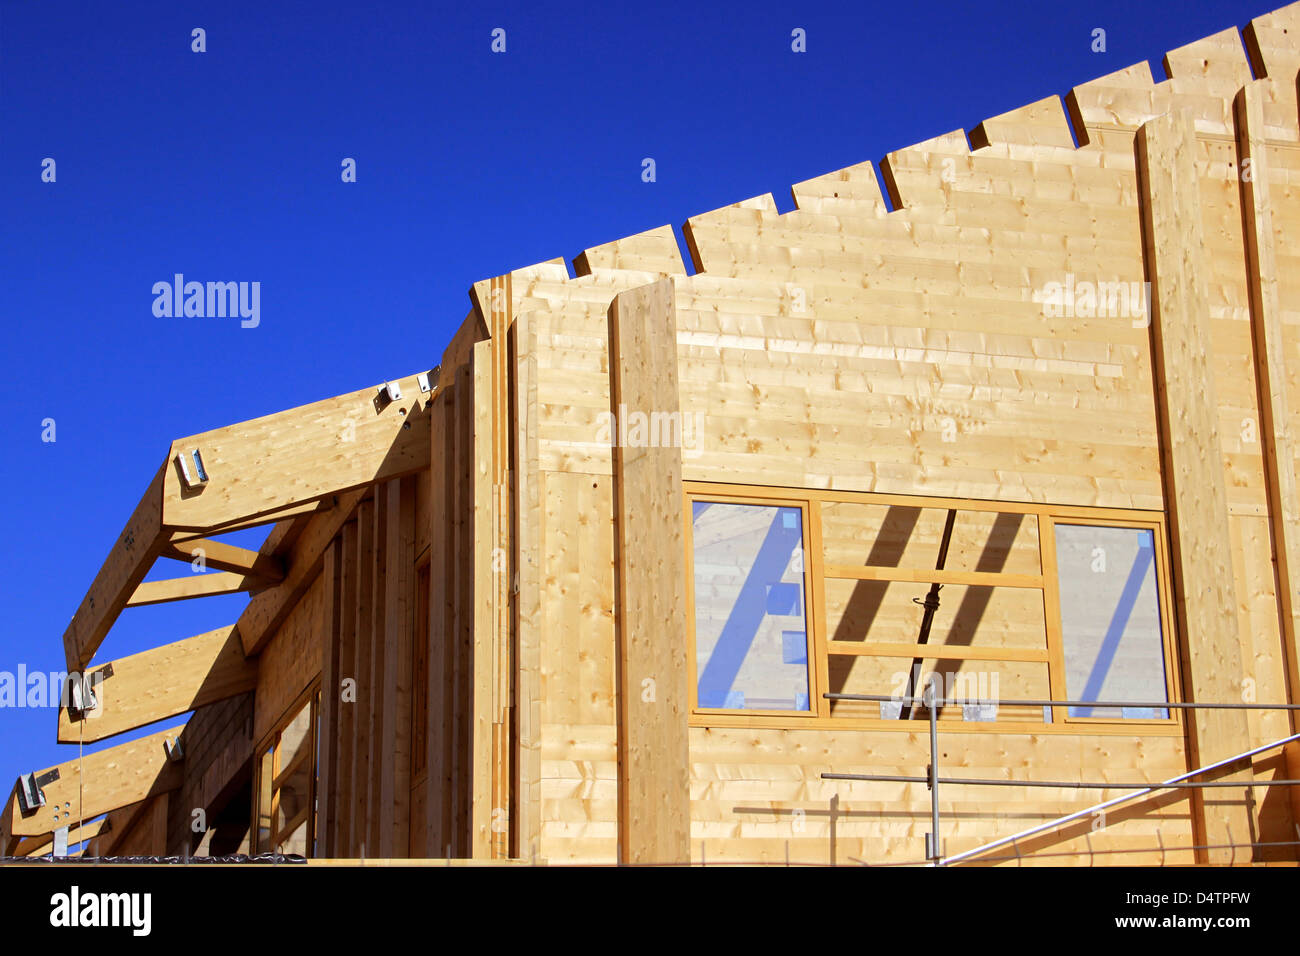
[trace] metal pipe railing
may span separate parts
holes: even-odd
[[[926,855],[931,866],[942,866],[974,858],[991,850],[1059,827],[1074,821],[1161,790],[1225,787],[1288,786],[1300,785],[1300,780],[1232,781],[1195,781],[1191,779],[1296,741],[1300,741],[1300,734],[1295,734],[1156,783],[1132,783],[1069,781],[1037,781],[939,777],[937,764],[938,708],[945,706],[959,706],[972,703],[1018,706],[1114,708],[1300,711],[1300,704],[1283,704],[1051,700],[1047,699],[1000,699],[996,701],[974,701],[970,699],[939,699],[936,695],[937,675],[932,675],[921,698],[912,696],[824,693],[824,699],[872,702],[890,702],[922,705],[928,710],[931,760],[925,777],[905,775],[822,773],[821,779],[880,782],[926,783],[931,792],[931,833],[927,835]],[[1134,789],[1130,792],[945,859],[942,855],[939,834],[938,788],[941,784],[983,786],[1093,789]]]
[[[1186,709],[1300,710],[1300,704],[1208,703],[1127,701],[1090,701],[1035,699],[1011,699],[981,700],[974,698],[936,699],[935,706],[960,706],[964,704],[989,704],[1018,706],[1067,707],[1085,706],[1096,708]],[[870,702],[907,702],[924,704],[924,698],[906,697],[895,695],[848,694],[826,692],[822,695],[824,699]]]

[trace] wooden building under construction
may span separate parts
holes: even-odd
[[[692,272],[669,226],[586,250],[569,269],[558,259],[475,283],[467,319],[428,371],[173,443],[63,637],[70,683],[57,741],[86,745],[158,722],[163,731],[21,776],[0,821],[4,855],[42,855],[65,840],[90,856],[296,854],[315,859],[402,858],[601,863],[1156,863],[1296,861],[1300,801],[1297,733],[1300,513],[1295,467],[1300,428],[1300,3],[1167,53],[1160,83],[1145,62],[905,150],[794,185],[795,210],[781,215],[768,194],[689,219],[684,230]],[[114,660],[109,628],[130,606],[248,590],[249,605],[231,626]],[[201,553],[207,572],[144,582],[159,557],[190,563]],[[222,542],[224,533],[271,524],[257,553]]]

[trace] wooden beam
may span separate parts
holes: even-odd
[[[197,560],[209,569],[253,576],[266,581],[268,585],[280,582],[284,576],[283,562],[271,555],[267,555],[234,546],[220,541],[199,538],[182,541],[169,541],[162,551],[161,556],[192,563]]]
[[[81,672],[90,661],[114,622],[148,571],[165,540],[162,522],[162,500],[165,466],[157,472],[92,584],[63,636],[66,661],[69,672]]]
[[[515,686],[514,795],[515,853],[529,860],[539,858],[541,833],[541,608],[540,553],[543,539],[542,479],[539,461],[540,407],[538,401],[538,361],[535,317],[526,313],[519,315],[509,330],[513,374],[512,469],[515,499],[515,648]]]
[[[322,575],[322,580],[325,604],[320,693],[321,701],[318,731],[319,746],[318,787],[318,834],[319,856],[336,856],[335,835],[338,806],[338,790],[340,649],[342,594],[342,576],[341,539],[336,537],[327,548]]]
[[[182,439],[173,442],[164,474],[163,521],[170,529],[213,529],[418,471],[426,465],[429,455],[424,410],[428,397],[420,392],[415,375],[397,380],[402,398],[386,403],[377,400],[378,386]],[[208,479],[203,487],[188,490],[172,461],[195,450],[200,451]]]
[[[314,516],[293,547],[288,558],[285,578],[281,583],[254,596],[242,613],[236,625],[246,654],[252,656],[259,652],[288,616],[321,570],[325,550],[364,496],[365,488],[339,495],[335,507]]]
[[[207,539],[212,536],[252,529],[270,524],[286,526],[283,534],[292,537],[293,529],[301,530],[305,522],[318,513],[333,507],[332,496],[318,500],[314,500],[253,518],[235,521],[221,526],[201,530],[171,531],[170,543],[174,544]],[[261,548],[258,553],[265,554],[278,553],[273,549]],[[284,550],[292,545],[292,539],[284,543]],[[268,543],[273,540],[268,535]],[[276,528],[270,534],[275,535]]]
[[[1292,434],[1290,404],[1287,386],[1287,348],[1279,299],[1277,262],[1270,180],[1273,172],[1264,139],[1263,84],[1256,81],[1243,87],[1235,102],[1245,240],[1255,363],[1271,533],[1289,701],[1300,699],[1300,576],[1300,498],[1294,469],[1296,442]],[[1300,714],[1292,710],[1289,715],[1292,733],[1300,726]]]
[[[377,856],[377,848],[369,841],[368,824],[370,808],[368,801],[370,770],[370,749],[369,744],[371,700],[376,691],[372,681],[373,601],[374,532],[373,501],[367,499],[356,508],[356,580],[354,662],[356,697],[352,706],[353,756],[351,782],[352,798],[349,828],[351,838],[350,857]]]
[[[241,644],[231,625],[114,661],[89,672],[93,683],[97,674],[109,674],[95,685],[100,705],[83,719],[73,720],[66,708],[59,709],[58,743],[94,742],[254,690],[257,682],[258,662],[245,658]]]
[[[617,603],[620,863],[683,863],[690,859],[690,821],[686,596],[681,449],[676,447],[618,447],[614,449]],[[635,413],[680,415],[673,281],[666,279],[616,296],[609,310],[611,403],[617,421]]]
[[[126,607],[137,607],[219,595],[266,589],[271,583],[260,578],[228,572],[217,572],[205,574],[195,574],[187,577],[141,582],[126,603]]]
[[[473,663],[471,771],[471,858],[491,859],[492,851],[492,765],[495,712],[494,676],[495,672],[494,609],[495,574],[493,565],[495,500],[493,488],[492,459],[493,438],[491,378],[491,341],[474,344],[472,355],[473,552],[471,565],[473,577]]]
[[[386,644],[386,609],[385,605],[387,565],[388,498],[382,486],[377,486],[374,493],[372,571],[370,669],[372,690],[367,700],[368,719],[367,742],[369,753],[369,771],[367,801],[368,846],[374,856],[391,857],[390,843],[391,809],[383,803],[383,752],[385,745],[384,731],[385,663],[389,650]]]
[[[333,690],[338,699],[338,733],[339,739],[337,765],[338,791],[337,809],[333,826],[334,835],[329,852],[336,856],[354,856],[352,837],[353,776],[356,750],[355,729],[357,670],[356,657],[357,611],[357,521],[350,521],[344,526],[340,538],[340,567],[339,643],[338,652],[339,682]],[[350,692],[347,697],[343,696],[344,684],[349,681]]]
[[[73,826],[69,828],[68,846],[80,844],[112,830],[111,816],[105,816],[88,823],[84,826]],[[52,851],[53,845],[52,835],[41,835],[41,836],[25,838],[20,842],[14,855],[18,856],[35,857],[46,855]]]
[[[453,559],[449,499],[448,433],[455,388],[443,390],[430,408],[431,428],[431,461],[429,510],[430,558],[430,587],[428,613],[426,748],[426,825],[425,854],[431,857],[444,857],[450,837],[449,829],[450,767],[446,744],[450,713],[448,686],[449,680],[447,647],[450,640],[448,605],[449,600],[448,569]]]
[[[415,478],[391,481],[379,492],[387,495],[386,523],[387,571],[384,590],[385,636],[383,722],[384,738],[381,798],[383,802],[385,842],[380,841],[385,857],[406,856],[409,848],[410,786],[412,620],[411,616],[415,550]]]
[[[1241,700],[1243,674],[1226,493],[1224,460],[1217,425],[1219,407],[1210,359],[1211,349],[1208,284],[1210,271],[1205,248],[1197,164],[1199,149],[1191,115],[1176,111],[1143,124],[1136,141],[1147,273],[1153,287],[1152,347],[1165,496],[1170,516],[1174,586],[1189,699],[1216,702]],[[1204,765],[1249,749],[1249,729],[1245,711],[1192,711],[1190,759]],[[1250,810],[1228,798],[1215,799],[1211,813],[1199,795],[1194,800],[1204,843],[1223,844],[1246,838],[1252,824]],[[1230,860],[1231,850],[1208,851],[1207,861]],[[1249,781],[1249,769],[1239,776]]]
[[[38,779],[58,773],[42,786],[47,803],[28,815],[22,814],[16,802],[12,800],[6,811],[7,831],[11,836],[33,836],[48,833],[75,820],[89,819],[179,787],[183,777],[181,764],[168,759],[164,750],[164,740],[177,740],[185,725],[179,725],[153,735],[88,754],[36,773]]]

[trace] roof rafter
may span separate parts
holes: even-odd
[[[177,789],[182,783],[181,764],[168,759],[163,741],[178,739],[184,728],[183,724],[153,735],[89,754],[37,772],[37,778],[47,780],[42,786],[46,804],[25,815],[17,802],[15,786],[0,818],[0,850],[11,851],[16,838],[51,833],[75,820],[90,819],[162,792]]]
[[[257,661],[246,658],[233,624],[117,660],[90,672],[99,706],[77,721],[65,707],[59,711],[58,736],[59,743],[94,742],[254,690],[258,671]]]

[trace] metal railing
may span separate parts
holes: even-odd
[[[1298,711],[1300,704],[1214,703],[1056,700],[1044,699],[1002,699],[995,701],[938,698],[935,691],[936,679],[932,674],[921,697],[888,695],[824,693],[824,699],[865,702],[896,703],[910,708],[920,703],[928,713],[930,760],[926,775],[822,773],[821,779],[876,782],[926,783],[931,795],[931,831],[926,834],[926,858],[931,866],[945,866],[973,859],[992,850],[1054,829],[1161,790],[1300,785],[1300,780],[1278,779],[1263,781],[1192,781],[1198,777],[1299,740],[1297,733],[1159,782],[1110,782],[1030,780],[1007,780],[938,776],[938,710],[945,706],[960,706],[973,703],[1018,706],[1112,708]],[[949,857],[943,857],[940,836],[939,785],[1115,790],[1124,788],[1133,791]]]

